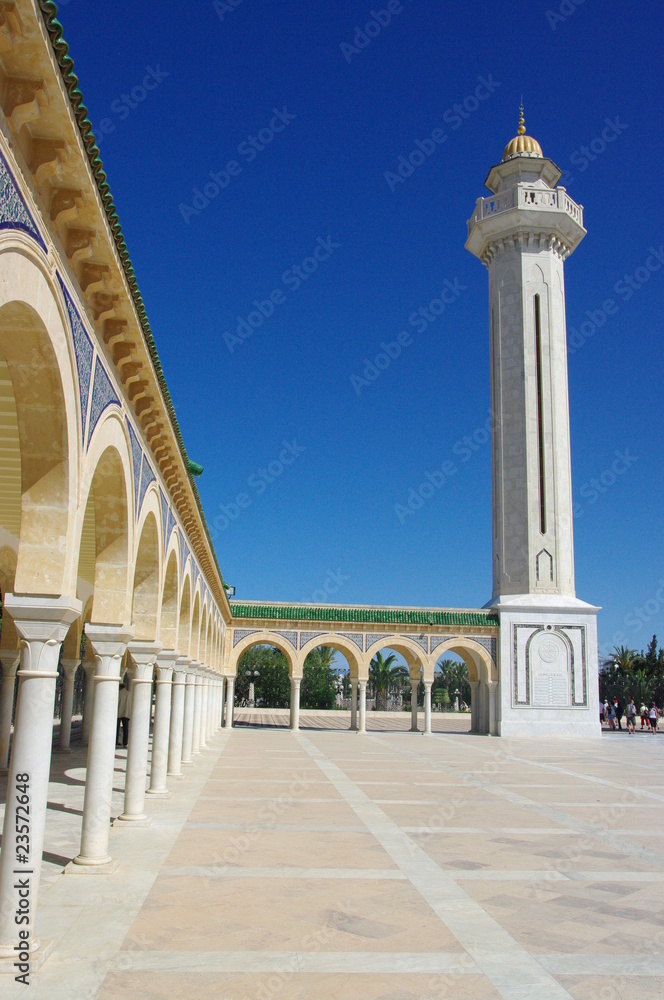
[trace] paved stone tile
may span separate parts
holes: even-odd
[[[419,1000],[499,1000],[501,995],[481,976],[454,976],[411,974],[331,974],[323,976],[303,973],[294,974],[286,970],[278,973],[256,975],[200,973],[177,974],[169,973],[113,973],[108,976],[98,995],[99,1000],[169,1000],[169,998],[194,997],[198,1000],[303,1000]]]
[[[393,867],[393,863],[380,845],[370,833],[330,832],[323,838],[281,830],[257,829],[243,833],[204,829],[191,829],[187,827],[183,831],[168,858],[166,866],[181,866],[190,864],[192,860],[201,865],[285,865],[302,865],[314,867],[323,863],[333,867],[347,866],[364,868]]]
[[[187,996],[234,1000],[288,997],[310,1000],[451,1000],[455,997],[509,1000],[660,996],[664,972],[664,752],[662,741],[604,739],[592,745],[571,741],[503,741],[449,733],[430,738],[406,732],[410,720],[404,712],[404,731],[377,730],[365,736],[310,728],[299,735],[265,726],[220,734],[173,787],[173,798],[146,803],[153,821],[149,828],[111,830],[111,852],[121,863],[110,879],[61,877],[62,865],[78,851],[85,772],[85,750],[53,760],[38,931],[55,942],[53,953],[33,979],[32,1000],[70,1000],[74,982],[77,996],[110,998]],[[126,754],[117,752],[113,812],[121,811]],[[3,1000],[24,995],[1,982]],[[233,865],[223,864],[230,849]]]
[[[298,880],[292,879],[214,879],[188,876],[171,877],[165,874],[158,878],[122,946],[130,950],[169,950],[175,946],[181,950],[274,952],[279,951],[325,952],[364,951],[455,952],[461,949],[453,934],[443,926],[409,881],[348,880],[343,878]],[[205,913],[204,922],[192,921],[192,913]]]

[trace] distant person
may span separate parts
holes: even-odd
[[[609,729],[614,732],[615,729],[615,708],[613,703],[610,703],[608,707],[608,719]]]
[[[614,699],[614,703],[615,717],[618,729],[621,730],[621,721],[623,714],[623,708],[616,695]]]
[[[648,710],[646,705],[643,702],[640,709],[641,729],[648,728]]]
[[[131,699],[129,687],[129,680],[128,673],[125,673],[123,680],[120,687],[118,702],[116,744],[117,748],[121,746],[126,748],[128,744]],[[122,744],[120,741],[120,731],[122,727]]]
[[[658,717],[658,711],[655,702],[652,702],[648,713],[649,717],[650,725],[652,733],[657,733]]]
[[[603,720],[607,725],[609,721],[609,705],[608,700],[605,699],[603,706]]]
[[[635,731],[635,721],[637,714],[637,709],[633,698],[631,698],[629,702],[626,710],[627,730],[629,734],[633,735]]]

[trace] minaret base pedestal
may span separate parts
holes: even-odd
[[[499,654],[500,676],[497,729],[501,737],[516,738],[551,737],[596,738],[601,736],[596,666],[597,662],[597,608],[568,595],[503,595],[486,605],[498,613],[500,622]]]

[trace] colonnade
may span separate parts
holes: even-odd
[[[183,776],[183,768],[192,763],[223,725],[224,677],[216,670],[151,641],[134,640],[131,627],[86,624],[86,661],[87,768],[79,853],[65,870],[71,873],[112,872],[119,863],[108,854],[116,744],[118,694],[124,668],[130,673],[132,698],[123,811],[114,822],[124,827],[149,825],[146,800],[171,796],[170,784]],[[34,952],[39,944],[33,932],[37,908],[50,767],[55,691],[61,646],[72,624],[81,615],[81,602],[72,598],[18,597],[7,593],[4,606],[11,615],[21,643],[18,657],[3,656],[3,674],[0,708],[1,749],[6,765],[15,676],[19,683],[8,776],[8,789],[0,864],[0,963],[14,960],[16,936],[17,879],[22,878],[29,901],[28,924],[22,925],[29,933],[29,946]],[[64,694],[60,745],[68,751],[71,728],[71,687]],[[151,761],[149,747],[152,683],[156,674],[156,693]],[[64,665],[66,685],[71,683],[79,661],[71,660]]]

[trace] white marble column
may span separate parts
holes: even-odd
[[[160,649],[160,644],[156,642],[133,641],[128,644],[132,665],[131,700],[131,714],[127,755],[124,810],[115,822],[120,824],[129,823],[147,824],[149,822],[144,810],[145,800],[153,671],[155,660]]]
[[[80,658],[63,658],[61,662],[64,671],[59,743],[58,750],[66,753],[70,752],[70,745],[75,675],[80,663]]]
[[[207,733],[209,705],[209,689],[210,679],[206,669],[202,668],[202,674],[201,697],[201,710],[200,737],[199,748],[201,751],[207,748]]]
[[[193,737],[192,738],[192,756],[199,755],[201,751],[200,747],[201,741],[201,725],[203,694],[203,677],[200,668],[200,662],[194,661],[191,668],[195,675],[194,702]]]
[[[470,680],[469,683],[471,690],[471,732],[475,733],[479,733],[479,682]]]
[[[301,677],[291,677],[290,682],[291,689],[290,698],[290,729],[295,731],[299,729],[300,705],[300,695]]]
[[[219,709],[219,681],[218,676],[213,675],[212,682],[212,706],[210,716],[210,728],[209,730],[210,738],[213,738],[218,729]]]
[[[424,681],[424,686],[425,690],[424,695],[425,721],[425,728],[424,730],[425,734],[432,734],[431,721],[432,699],[432,681]]]
[[[174,663],[173,668],[171,714],[170,723],[168,753],[167,776],[172,777],[182,777],[182,758],[186,679],[188,659],[180,656],[177,651],[173,651],[177,658]]]
[[[225,729],[233,729],[234,698],[234,690],[235,676],[231,675],[226,678],[226,684],[227,688],[226,695],[226,715],[224,725]]]
[[[411,732],[418,732],[418,704],[417,699],[419,683],[419,679],[415,680],[411,679]]]
[[[20,649],[11,650],[5,649],[0,651],[0,661],[2,665],[2,680],[0,690],[0,773],[5,773],[8,767],[10,735],[16,676],[20,657]]]
[[[366,733],[366,696],[367,680],[359,680],[359,727],[358,731],[361,733]]]
[[[192,759],[193,729],[196,676],[192,669],[192,661],[187,659],[187,666],[183,728],[182,757],[181,764],[192,764]]]
[[[96,670],[96,661],[89,645],[90,644],[86,644],[86,651],[83,662],[85,677],[84,702],[82,719],[81,738],[82,745],[89,745],[89,738],[93,714],[94,694],[95,688],[94,677]]]
[[[219,728],[218,724],[219,716],[219,680],[217,675],[213,674],[211,684],[211,691],[212,695],[211,708],[209,720],[209,737],[213,738]]]
[[[223,729],[224,725],[225,695],[225,680],[224,675],[220,675],[220,695],[219,718],[219,728]]]
[[[8,777],[8,794],[4,818],[2,848],[0,855],[0,963],[15,974],[11,964],[16,960],[17,930],[15,916],[20,903],[19,891],[27,888],[29,901],[28,922],[20,927],[29,933],[28,943],[31,951],[36,951],[39,943],[34,934],[34,925],[37,912],[48,791],[57,667],[61,645],[71,624],[81,614],[81,602],[71,597],[47,598],[5,594],[4,606],[12,617],[20,639],[20,667],[18,671],[19,694],[15,722],[14,738]],[[28,840],[24,839],[25,808],[17,813],[18,806],[29,803]],[[23,889],[18,884],[19,878],[24,884]]]
[[[88,753],[80,853],[72,863],[84,867],[97,867],[110,864],[112,860],[108,852],[111,806],[114,772],[118,698],[122,661],[127,645],[133,635],[133,630],[125,626],[86,624],[85,632],[96,658],[95,689]]]
[[[156,658],[156,692],[155,713],[153,731],[150,785],[147,792],[148,796],[166,798],[170,796],[166,783],[171,713],[173,663],[178,659],[177,651],[163,650]]]
[[[493,736],[497,735],[497,693],[498,681],[488,681],[488,688],[489,712],[489,735]]]
[[[350,731],[357,731],[357,711],[358,689],[358,681],[352,678],[350,683],[351,689],[351,714]]]

